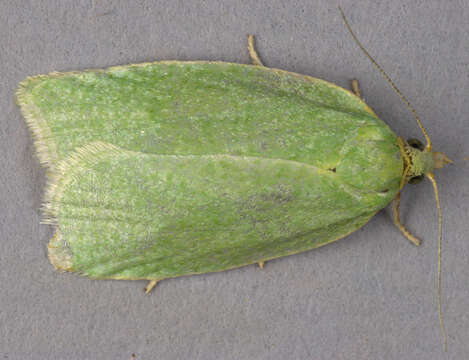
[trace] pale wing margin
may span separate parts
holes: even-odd
[[[53,169],[58,159],[55,141],[53,141],[51,130],[45,118],[41,114],[40,110],[33,101],[30,87],[36,82],[42,79],[47,79],[50,75],[41,75],[27,78],[20,83],[15,95],[17,103],[20,107],[21,112],[26,121],[28,127],[32,134],[33,140],[37,155],[41,164],[47,168]]]

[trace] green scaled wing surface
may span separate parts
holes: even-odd
[[[225,155],[156,155],[125,151],[108,144],[94,143],[80,149],[59,166],[63,174],[48,192],[47,210],[56,223],[59,230],[49,246],[50,260],[59,268],[78,272],[96,278],[141,279],[160,279],[196,273],[219,271],[307,250],[340,238],[362,226],[373,214],[377,208],[374,194],[366,194],[344,185],[334,173],[301,163],[275,159],[241,157]]]
[[[397,193],[404,168],[396,136],[363,101],[348,91],[322,80],[264,67],[218,62],[173,62],[150,63],[79,72],[57,73],[29,78],[22,82],[17,93],[18,102],[32,132],[40,160],[48,167],[53,178],[48,189],[48,220],[57,225],[59,231],[51,243],[50,256],[56,266],[75,270],[93,277],[136,278],[162,278],[194,273],[222,270],[310,249],[342,237],[362,226],[376,211],[384,207]]]

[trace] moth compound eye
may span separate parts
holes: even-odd
[[[424,175],[418,175],[420,176],[415,176],[411,178],[408,182],[410,184],[419,184],[424,179]]]
[[[421,151],[425,150],[424,149],[424,146],[420,140],[413,138],[411,138],[407,140],[408,145],[412,147]]]

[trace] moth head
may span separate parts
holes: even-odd
[[[446,155],[440,152],[435,152],[423,145],[423,143],[417,139],[411,138],[404,143],[404,147],[408,160],[408,170],[406,176],[406,182],[410,184],[418,184],[423,180],[425,176],[432,173],[434,169],[439,169],[453,162]]]

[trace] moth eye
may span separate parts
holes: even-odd
[[[424,179],[424,175],[418,175],[420,176],[415,176],[409,179],[408,183],[411,184],[416,184],[420,183]]]
[[[414,148],[422,151],[424,150],[424,146],[420,141],[420,140],[413,138],[411,138],[407,140],[408,145]]]

